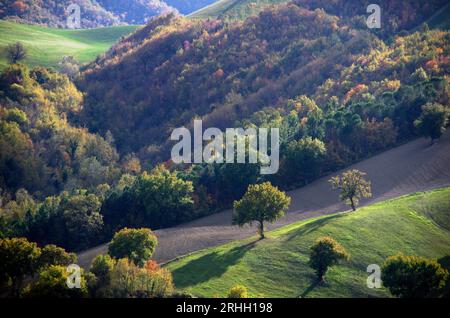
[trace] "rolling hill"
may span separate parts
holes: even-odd
[[[339,90],[347,92],[362,82],[368,87],[377,86],[383,80],[399,80],[401,84],[407,83],[410,75],[401,69],[400,62],[412,73],[426,62],[416,50],[425,51],[430,44],[416,49],[417,41],[404,35],[410,55],[414,56],[413,61],[401,60],[395,50],[399,45],[388,39],[398,32],[414,28],[430,17],[443,4],[440,0],[431,2],[425,7],[405,1],[405,7],[411,15],[402,15],[403,6],[395,3],[387,15],[384,28],[373,32],[367,29],[360,6],[339,1],[332,5],[327,5],[327,11],[316,9],[322,5],[320,1],[313,0],[305,10],[301,1],[267,8],[257,16],[252,17],[241,23],[228,23],[220,21],[204,21],[174,17],[165,17],[153,21],[135,35],[120,42],[106,56],[87,67],[80,85],[86,93],[86,104],[83,121],[93,131],[105,134],[108,130],[114,135],[119,152],[138,152],[146,154],[149,148],[157,150],[147,156],[167,161],[167,144],[167,138],[174,127],[189,126],[195,116],[201,117],[207,127],[230,127],[237,121],[247,118],[256,112],[269,107],[284,107],[287,101],[301,95],[312,95],[341,75],[361,69],[364,73],[349,82],[342,77]],[[361,65],[358,69],[354,65],[372,59],[374,64],[382,63],[381,67],[375,66],[375,72]],[[396,59],[397,70],[383,58]],[[446,35],[442,35],[440,47],[445,48]]]
[[[347,169],[358,169],[366,172],[372,183],[373,198],[361,202],[365,204],[373,203],[420,191],[450,186],[450,132],[440,142],[430,147],[428,141],[422,138],[405,144],[353,165]],[[154,257],[158,262],[166,262],[180,256],[202,249],[216,246],[233,240],[245,238],[251,236],[257,231],[253,228],[240,228],[231,225],[231,210],[227,210],[175,227],[155,231],[159,242]],[[339,202],[337,193],[332,190],[328,182],[330,175],[316,181],[304,187],[289,192],[287,194],[293,199],[288,214],[274,225],[269,225],[269,229],[275,228],[318,216],[344,211],[348,208]],[[79,254],[79,264],[87,268],[95,256],[107,252],[107,245],[102,245]]]
[[[215,2],[217,0],[165,0],[164,2],[171,6],[175,8],[182,14],[189,14]]]
[[[250,16],[258,13],[268,6],[273,4],[286,3],[290,0],[220,0],[213,3],[190,14],[189,17],[192,18],[223,18],[233,20],[242,20]]]
[[[139,26],[119,26],[81,30],[68,30],[29,25],[6,21],[0,21],[0,69],[4,68],[7,64],[4,51],[7,45],[19,41],[23,43],[28,50],[28,57],[24,62],[31,66],[57,67],[59,62],[64,55],[73,56],[78,62],[85,63],[94,60],[96,56],[107,51],[112,45],[122,37],[134,31]]]
[[[334,214],[292,224],[271,232],[265,240],[259,241],[254,237],[197,252],[170,262],[165,267],[172,271],[176,286],[198,296],[211,297],[215,295],[224,296],[233,285],[240,284],[247,286],[251,297],[389,297],[389,292],[384,289],[369,289],[366,284],[367,274],[366,269],[369,264],[382,264],[386,258],[399,252],[409,255],[418,255],[431,258],[439,258],[450,255],[450,187],[429,192],[413,194],[364,207],[354,212]],[[328,272],[325,285],[319,286],[314,285],[314,272],[308,267],[309,249],[315,240],[323,236],[331,236],[343,245],[351,255],[350,261],[333,268]]]

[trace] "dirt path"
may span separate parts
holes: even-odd
[[[345,169],[358,169],[367,173],[372,183],[373,197],[369,200],[363,200],[361,204],[367,204],[395,197],[414,192],[427,190],[446,186],[450,186],[450,131],[439,142],[431,146],[428,140],[422,138],[403,145],[351,166]],[[196,220],[176,227],[156,231],[159,243],[154,256],[158,262],[164,262],[198,250],[218,245],[234,240],[250,236],[255,234],[255,228],[239,228],[231,225],[231,209]],[[328,179],[332,176],[342,172],[342,170],[334,174],[320,179],[307,186],[288,192],[292,200],[289,212],[283,219],[267,228],[271,229],[304,219],[326,214],[347,210],[348,208],[339,203],[337,193],[331,190]],[[107,245],[103,245],[83,252],[78,255],[80,266],[87,267],[94,257],[100,253],[106,253]]]

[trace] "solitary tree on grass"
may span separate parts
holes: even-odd
[[[351,206],[352,210],[355,211],[360,199],[364,197],[368,198],[372,196],[371,189],[371,185],[370,181],[366,181],[363,177],[367,174],[358,170],[351,170],[346,172],[345,172],[340,176],[332,177],[329,181],[334,189],[340,189],[340,200],[346,203]]]
[[[317,277],[321,284],[324,280],[325,275],[329,267],[334,265],[338,263],[341,259],[348,260],[350,256],[344,248],[336,241],[330,237],[323,237],[319,238],[311,248],[311,252],[310,256],[309,265],[316,271]]]
[[[270,182],[266,182],[260,184],[250,185],[242,199],[234,202],[233,224],[241,226],[255,222],[258,222],[258,232],[261,239],[264,239],[264,222],[269,222],[273,223],[284,215],[288,208],[291,200],[287,195],[276,187],[272,186]]]
[[[27,55],[27,52],[25,48],[21,42],[16,42],[16,43],[8,45],[6,49],[6,55],[7,59],[10,64],[15,64],[25,59]]]

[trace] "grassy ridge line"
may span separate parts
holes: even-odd
[[[19,41],[23,43],[28,50],[28,57],[24,62],[30,66],[58,67],[58,63],[64,55],[73,55],[78,62],[85,63],[94,60],[96,56],[107,51],[110,47],[122,37],[134,31],[139,26],[118,26],[92,29],[74,30],[49,28],[40,26],[22,24],[6,21],[0,21],[0,69],[2,69],[8,64],[5,55],[5,49],[7,45]]]
[[[259,13],[261,11],[266,7],[270,5],[289,2],[289,0],[221,0],[209,5],[192,13],[187,17],[194,18],[216,18],[221,16],[225,16],[229,17],[233,20],[234,19],[241,20],[253,14]]]
[[[366,269],[369,264],[382,264],[386,257],[395,254],[400,251],[406,254],[437,258],[450,254],[450,188],[437,190],[409,195],[361,208],[357,212],[336,214],[295,223],[270,232],[266,240],[256,242],[256,237],[238,241],[193,253],[170,262],[165,265],[173,274],[176,287],[200,296],[224,296],[232,285],[239,284],[247,285],[251,297],[390,297],[386,289],[373,290],[366,287],[367,276]],[[307,264],[309,256],[309,249],[316,238],[327,235],[331,236],[340,242],[352,256],[350,262],[332,268],[327,275],[327,286],[317,286],[313,284],[314,274]]]

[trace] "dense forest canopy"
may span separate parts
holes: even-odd
[[[88,28],[121,24],[145,24],[151,17],[171,12],[184,14],[188,14],[213,2],[215,0],[169,0],[165,1],[161,0],[5,0],[0,3],[0,18],[16,20],[21,22],[45,25],[50,27],[67,28],[67,11],[70,5],[75,4],[80,7],[80,28]]]
[[[304,94],[313,95],[316,87],[323,84],[364,55],[370,55],[390,44],[392,40],[383,43],[381,39],[391,38],[396,31],[412,28],[434,12],[438,2],[424,6],[407,2],[412,14],[404,15],[402,6],[385,2],[393,8],[386,13],[386,27],[371,33],[365,25],[364,17],[357,4],[345,5],[337,1],[335,5],[324,6],[334,14],[340,13],[340,18],[321,9],[313,9],[323,4],[314,0],[304,4],[314,10],[305,9],[299,4],[287,4],[263,11],[259,16],[250,18],[242,23],[229,24],[216,20],[202,22],[167,16],[153,21],[145,28],[116,45],[103,57],[87,68],[81,86],[87,93],[84,114],[86,123],[95,131],[105,132],[109,130],[113,133],[120,151],[145,151],[145,147],[164,142],[174,127],[188,125],[194,116],[201,116],[212,126],[225,127],[265,107],[280,106],[288,99]],[[96,121],[100,113],[109,120]],[[411,15],[417,16],[415,20],[410,20]],[[339,4],[344,9],[338,12]],[[348,19],[358,13],[354,19]]]
[[[81,16],[81,27],[86,28],[119,24],[121,19],[104,9],[98,2],[89,0],[5,0],[0,3],[0,18],[17,20],[21,22],[46,25],[52,27],[56,27],[67,28],[67,16],[66,9],[73,3],[79,5],[82,12]]]

